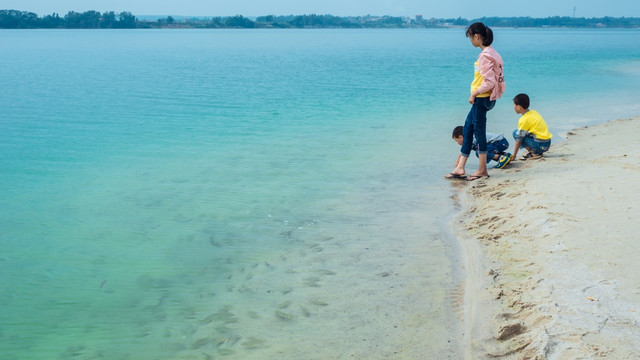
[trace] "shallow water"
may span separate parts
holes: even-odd
[[[458,247],[443,226],[455,210],[452,197],[460,188],[441,179],[456,158],[458,148],[450,139],[451,129],[465,120],[471,64],[477,55],[461,30],[392,30],[0,31],[0,77],[7,90],[0,99],[0,240],[2,245],[0,289],[0,352],[11,358],[205,359],[210,357],[259,359],[394,358],[459,358],[461,335],[460,304],[456,288],[462,278]],[[496,29],[496,47],[505,58],[508,92],[489,115],[488,131],[510,133],[517,119],[508,100],[524,90],[557,135],[571,127],[640,113],[630,94],[639,79],[640,50],[627,46],[640,39],[639,31]]]

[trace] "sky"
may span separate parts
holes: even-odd
[[[640,1],[636,0],[535,0],[531,1],[513,0],[486,0],[482,1],[462,0],[271,0],[267,1],[263,0],[0,0],[0,9],[10,9],[33,12],[41,16],[57,13],[62,17],[70,11],[82,12],[93,10],[101,12],[112,11],[119,12],[128,11],[137,16],[146,15],[201,16],[223,16],[242,15],[248,17],[267,15],[280,15],[329,14],[339,16],[377,15],[410,16],[421,15],[426,18],[454,18],[461,17],[469,19],[494,16],[502,17],[521,16],[539,17],[560,16],[574,16],[574,9],[576,17],[640,17]]]

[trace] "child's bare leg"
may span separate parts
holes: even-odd
[[[465,175],[465,166],[468,159],[468,157],[466,156],[460,156],[459,160],[455,168],[451,173],[453,174],[460,175]]]
[[[487,153],[482,153],[478,154],[479,164],[478,168],[476,172],[474,172],[472,176],[486,176],[488,175],[487,164],[487,160],[486,162],[487,157]]]

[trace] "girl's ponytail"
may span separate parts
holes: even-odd
[[[485,46],[489,46],[492,44],[493,40],[493,33],[491,29],[487,26],[485,26],[486,31],[486,35],[483,38],[483,45]]]

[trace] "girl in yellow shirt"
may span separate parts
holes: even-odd
[[[486,113],[494,107],[497,99],[501,97],[505,90],[505,84],[503,70],[503,62],[501,57],[491,45],[493,41],[493,33],[491,29],[480,22],[476,22],[467,28],[466,36],[470,39],[472,45],[483,49],[475,63],[474,78],[471,85],[471,93],[468,101],[472,106],[463,128],[463,141],[460,160],[455,168],[446,178],[460,178],[465,176],[465,165],[470,154],[474,137],[477,143],[479,162],[478,169],[466,179],[470,181],[489,176],[486,164],[487,149],[486,134]]]

